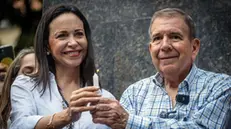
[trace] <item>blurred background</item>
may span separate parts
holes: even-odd
[[[16,55],[21,49],[26,47],[33,46],[33,39],[35,32],[37,26],[42,14],[42,5],[43,1],[41,0],[1,0],[0,3],[0,45],[11,45],[15,48],[14,49]]]
[[[43,2],[42,0],[0,0],[0,54],[1,72],[5,71],[1,68],[5,68],[2,64],[6,65],[7,68],[14,58],[14,55],[18,55],[17,54],[21,49],[26,48],[33,46],[33,41],[34,35],[36,31],[37,26],[42,14],[42,10]],[[5,76],[5,74],[1,73],[0,76],[0,96],[2,95],[1,94],[3,83]]]

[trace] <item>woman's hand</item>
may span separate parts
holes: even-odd
[[[101,96],[102,95],[97,94],[97,90],[98,92],[99,88],[94,86],[89,86],[87,87],[81,88],[75,91],[73,91],[70,99],[69,108],[69,115],[71,119],[71,121],[76,121],[80,118],[81,112],[87,111],[91,111],[95,109],[95,105],[91,105],[90,103],[97,103],[99,100]]]

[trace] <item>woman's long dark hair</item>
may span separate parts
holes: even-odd
[[[60,5],[53,6],[45,11],[40,21],[36,31],[34,44],[35,50],[35,54],[38,61],[38,73],[36,73],[36,80],[37,82],[35,86],[37,86],[42,83],[43,88],[42,89],[42,94],[44,93],[47,86],[51,87],[50,86],[49,73],[50,70],[54,75],[56,73],[54,60],[51,55],[47,55],[48,48],[49,44],[49,26],[50,24],[54,19],[62,14],[67,13],[72,13],[79,17],[83,23],[86,36],[88,42],[87,53],[85,58],[81,64],[80,67],[80,73],[81,87],[84,87],[86,83],[90,85],[92,85],[92,77],[95,71],[94,57],[92,44],[91,39],[91,32],[90,27],[85,17],[84,16],[76,6],[69,4],[58,4]]]

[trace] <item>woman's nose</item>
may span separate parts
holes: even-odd
[[[68,45],[74,47],[78,46],[79,44],[77,40],[74,36],[70,36],[69,39]]]

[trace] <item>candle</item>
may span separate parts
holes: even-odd
[[[93,85],[97,87],[99,87],[99,78],[97,74],[95,73],[94,72],[93,79]]]
[[[94,72],[93,79],[93,86],[100,87],[99,84],[99,78],[97,74],[95,73]],[[99,94],[101,94],[101,90],[99,88],[98,93]],[[98,71],[98,70],[97,69],[97,71]]]

